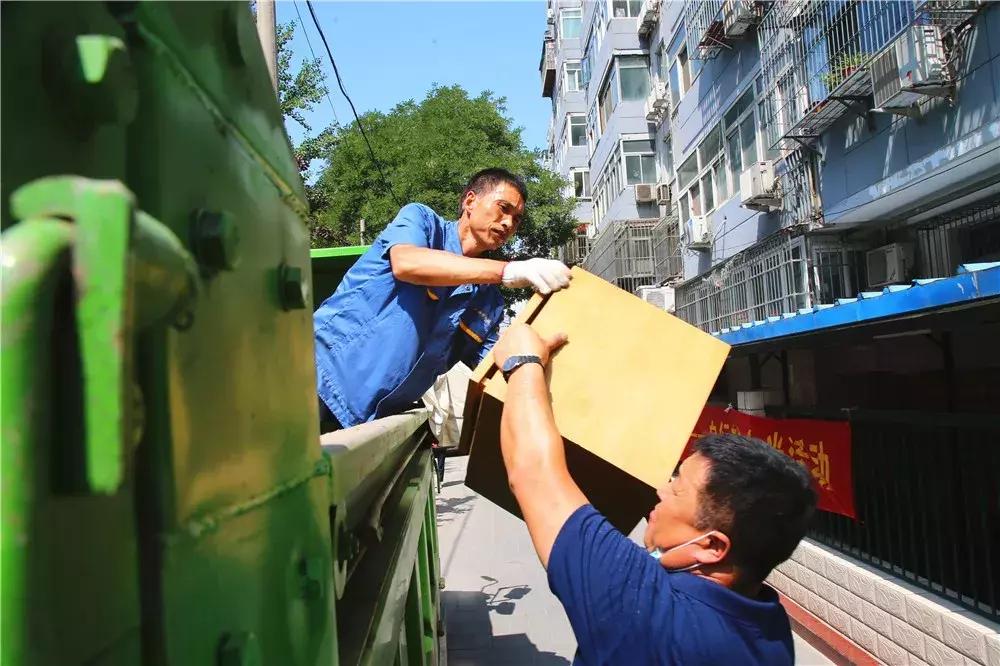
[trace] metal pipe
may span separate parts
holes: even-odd
[[[1,343],[3,362],[0,366],[3,390],[0,394],[0,421],[3,425],[3,445],[0,449],[2,464],[2,534],[0,538],[0,558],[2,565],[3,592],[0,598],[0,613],[4,618],[4,637],[0,651],[0,663],[24,663],[27,657],[29,608],[27,571],[32,544],[33,519],[32,512],[36,495],[36,458],[48,445],[51,423],[46,411],[49,405],[50,346],[55,294],[60,277],[68,273],[70,252],[75,236],[74,227],[65,221],[50,219],[29,219],[16,224],[3,234],[0,250],[0,315],[5,324]]]

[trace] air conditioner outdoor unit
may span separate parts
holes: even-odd
[[[657,80],[652,85],[651,96],[653,100],[653,106],[662,109],[667,109],[670,103],[668,89],[664,82]]]
[[[685,239],[688,245],[692,249],[706,249],[710,247],[712,240],[707,217],[702,215],[694,215],[684,224],[685,235]]]
[[[657,185],[656,192],[657,203],[660,205],[670,205],[672,201],[671,190],[671,183],[661,183]]]
[[[866,253],[866,259],[869,287],[879,287],[904,282],[908,280],[913,261],[912,247],[899,243],[894,243],[877,248]]]
[[[554,9],[550,8],[548,9],[547,10],[547,19],[551,20],[555,18],[555,13]]]
[[[663,114],[662,109],[654,104],[654,98],[652,94],[646,99],[645,106],[645,115],[647,122],[656,123],[660,120]]]
[[[639,292],[640,298],[646,302],[662,310],[669,312],[673,312],[675,308],[675,296],[673,287],[640,287]]]
[[[773,162],[769,161],[752,162],[749,167],[740,174],[740,187],[741,203],[744,207],[765,212],[780,208],[781,202],[776,181]]]
[[[951,83],[943,50],[939,28],[931,25],[915,25],[906,30],[881,54],[871,62],[870,71],[874,93],[875,110],[896,113],[909,109],[925,96],[942,96],[951,93]]]
[[[644,0],[640,8],[638,26],[637,24],[638,32],[641,35],[651,32],[659,20],[659,16],[661,0]]]
[[[655,185],[650,184],[634,184],[635,203],[652,203],[656,201]]]

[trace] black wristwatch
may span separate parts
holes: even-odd
[[[518,368],[529,363],[535,363],[542,365],[541,357],[535,355],[514,355],[507,358],[501,367],[501,370],[505,381],[509,381],[510,375]]]

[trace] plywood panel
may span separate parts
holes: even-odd
[[[669,314],[576,267],[571,286],[544,299],[536,295],[518,318],[542,334],[567,332],[570,342],[553,357],[548,372],[554,414],[560,434],[573,445],[624,472],[623,484],[630,478],[643,482],[647,490],[665,483],[680,457],[729,351],[728,345]],[[471,451],[470,470],[477,470],[472,482],[483,479],[489,466],[500,467],[493,475],[506,484],[501,460],[483,450],[484,461],[476,461],[478,443],[497,440],[499,430],[499,406],[505,398],[506,386],[490,355],[476,370],[471,381],[462,446]],[[497,409],[480,409],[487,395],[497,403]],[[591,493],[604,491],[593,486]]]

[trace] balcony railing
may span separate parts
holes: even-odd
[[[688,53],[692,59],[712,59],[719,55],[723,50],[730,49],[733,41],[740,39],[750,34],[759,23],[763,15],[765,3],[751,0],[685,0],[685,23],[687,27]]]
[[[835,2],[820,0],[791,0],[778,3],[766,14],[758,31],[764,92],[766,99],[764,124],[769,145],[773,148],[792,150],[815,139],[847,112],[863,114],[868,110],[867,97],[873,93],[869,65],[876,55],[895,40],[914,21],[914,0],[850,0]]]
[[[811,306],[804,236],[792,237],[783,231],[734,256],[708,273],[679,285],[676,290],[677,315],[689,323],[709,332],[735,327]]]

